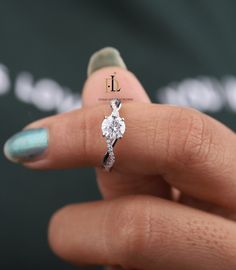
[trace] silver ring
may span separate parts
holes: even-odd
[[[107,147],[107,151],[104,156],[103,162],[103,166],[105,170],[110,171],[115,161],[115,156],[113,150],[114,147],[118,139],[122,138],[125,132],[126,127],[125,126],[124,118],[120,118],[119,111],[122,105],[120,100],[116,98],[116,99],[111,100],[111,101],[110,105],[112,109],[112,113],[108,116],[105,116],[101,126],[102,131],[102,135],[106,138]]]

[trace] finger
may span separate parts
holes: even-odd
[[[54,215],[49,225],[49,239],[51,247],[56,254],[73,264],[112,265],[120,266],[125,269],[190,269],[195,270],[204,269],[227,270],[236,268],[236,228],[234,223],[225,219],[155,197],[149,196],[129,196],[117,199],[67,206]]]
[[[171,198],[171,192],[169,184],[160,176],[156,175],[147,175],[139,173],[138,174],[130,173],[124,173],[116,170],[112,170],[109,174],[101,168],[97,168],[96,171],[98,185],[100,190],[102,194],[105,199],[109,199],[118,197],[126,195],[137,194],[147,194],[164,198]]]
[[[126,119],[127,131],[124,138],[116,146],[116,153],[117,159],[113,169],[126,174],[161,175],[172,185],[189,195],[231,208],[236,209],[235,195],[236,191],[235,178],[236,174],[235,159],[236,146],[234,133],[217,121],[192,109],[152,104],[128,103],[123,105],[121,113]],[[100,166],[106,147],[100,128],[101,121],[105,115],[109,115],[110,109],[108,105],[102,105],[92,108],[87,108],[47,118],[35,123],[30,127],[42,127],[47,128],[49,138],[47,151],[45,152],[33,162],[24,163],[27,167],[36,168],[60,168],[84,166]],[[11,144],[18,137],[10,139]],[[30,146],[34,145],[31,137]],[[20,138],[24,137],[21,132]]]
[[[118,98],[124,102],[139,102],[150,103],[150,100],[146,92],[136,77],[126,69],[126,66],[118,51],[112,48],[105,48],[93,54],[89,61],[88,70],[88,78],[84,86],[82,95],[83,107],[92,107],[102,103],[109,104],[109,99]],[[99,167],[96,168],[97,181],[104,198],[111,198],[131,194],[144,194],[157,195],[163,197],[170,197],[170,189],[167,183],[159,176],[145,176],[142,174],[126,174],[113,170],[109,174]],[[105,80],[111,80],[110,76],[115,74],[115,79],[119,86],[119,91],[107,91],[105,84]]]
[[[227,209],[226,208],[215,204],[200,200],[201,199],[194,198],[186,194],[182,193],[178,200],[178,202],[191,207],[194,208],[199,209],[206,212],[215,214],[231,220],[236,221],[236,214],[235,210]]]

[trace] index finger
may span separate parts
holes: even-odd
[[[117,144],[116,149],[117,159],[113,169],[123,173],[129,173],[145,175],[161,175],[172,185],[190,195],[218,204],[236,209],[236,203],[235,199],[236,191],[235,179],[236,175],[235,156],[236,149],[235,134],[229,129],[215,120],[197,111],[190,109],[164,105],[137,103],[127,103],[122,106],[122,114],[126,119],[127,131],[124,138]],[[30,127],[46,127],[49,133],[49,143],[47,151],[40,158],[34,162],[25,163],[26,166],[33,168],[58,168],[92,166],[100,166],[106,147],[100,128],[103,117],[111,111],[108,105],[100,105],[95,107],[82,109],[44,119],[35,123]]]

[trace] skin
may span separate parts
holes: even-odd
[[[216,269],[224,270],[236,268],[236,226],[235,222],[236,202],[236,138],[234,132],[214,119],[193,109],[165,105],[151,104],[146,92],[133,74],[122,68],[110,67],[98,70],[89,77],[83,88],[83,108],[78,110],[43,119],[31,124],[25,128],[47,127],[49,131],[49,146],[44,155],[33,161],[24,163],[28,168],[39,169],[66,168],[91,166],[96,168],[97,182],[105,200],[70,205],[58,210],[52,217],[49,227],[49,242],[52,249],[58,256],[75,265],[105,265],[112,269],[182,269]],[[123,139],[116,144],[115,153],[117,159],[112,171],[108,174],[100,166],[106,147],[100,128],[103,117],[110,114],[111,110],[107,103],[97,100],[101,97],[133,98],[133,102],[124,102],[120,112],[121,116],[125,118],[127,128]],[[115,72],[123,90],[118,93],[104,93],[104,79]]]

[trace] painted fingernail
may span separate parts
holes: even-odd
[[[126,69],[126,66],[123,60],[120,55],[119,51],[117,49],[110,47],[106,47],[94,53],[90,58],[88,66],[87,73],[88,77],[95,71],[104,67],[114,66],[121,67]]]
[[[43,154],[43,152],[47,149],[48,145],[48,133],[47,129],[43,128],[38,128],[34,129],[27,129],[17,133],[11,137],[7,140],[4,146],[4,153],[6,157],[7,158],[11,161],[16,162],[22,162],[31,161],[35,159],[37,157]]]

